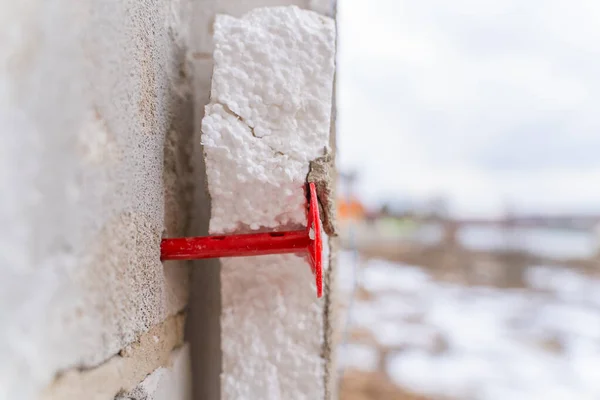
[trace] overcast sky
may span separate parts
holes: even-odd
[[[594,0],[453,0],[339,0],[338,117],[339,166],[343,170],[358,169],[361,173],[358,191],[369,203],[390,199],[422,198],[445,193],[451,199],[454,211],[461,214],[493,214],[501,212],[506,202],[522,211],[600,211],[600,1]]]

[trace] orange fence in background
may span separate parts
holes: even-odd
[[[366,214],[366,210],[362,203],[358,200],[354,198],[349,200],[343,199],[338,199],[337,206],[337,217],[341,220],[360,220],[364,219]]]

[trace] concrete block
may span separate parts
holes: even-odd
[[[150,374],[137,386],[129,392],[118,395],[114,400],[192,400],[192,395],[191,391],[192,387],[189,352],[189,346],[186,345],[172,352],[171,359],[171,365],[159,368]]]
[[[93,368],[81,370],[75,369],[68,370],[56,378],[54,382],[45,389],[39,398],[43,400],[112,400],[119,394],[128,393],[134,390],[145,377],[158,369],[172,365],[173,361],[173,349],[183,346],[183,331],[185,318],[185,314],[179,314],[158,324],[142,335],[134,342],[127,346],[117,354],[100,365]]]
[[[171,18],[175,2],[152,0],[96,1],[32,0],[2,3],[0,19],[0,153],[0,399],[32,399],[61,372],[73,368],[93,368],[109,359],[147,330],[182,309],[187,302],[188,270],[175,264],[164,269],[159,260],[159,241],[165,228],[171,234],[182,234],[185,227],[186,164],[183,151],[185,138],[191,134],[192,115],[190,99],[181,94],[183,51],[177,42],[178,23]]]

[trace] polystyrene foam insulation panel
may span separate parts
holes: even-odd
[[[217,16],[214,27],[214,67],[210,100],[202,125],[208,185],[212,201],[210,232],[214,234],[297,228],[306,225],[306,202],[305,185],[310,161],[323,155],[328,146],[334,69],[335,25],[332,19],[293,6],[256,9],[240,19],[222,15]],[[222,259],[221,281],[222,295],[222,399],[318,399],[324,397],[323,322],[323,305],[315,296],[314,280],[307,261],[294,255]]]

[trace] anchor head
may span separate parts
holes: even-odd
[[[318,298],[322,297],[323,291],[323,280],[322,257],[322,253],[323,245],[322,241],[321,224],[317,194],[315,185],[312,181],[309,185],[309,200],[307,212],[307,227],[310,243],[308,247],[309,259],[311,270],[315,277],[317,293]]]

